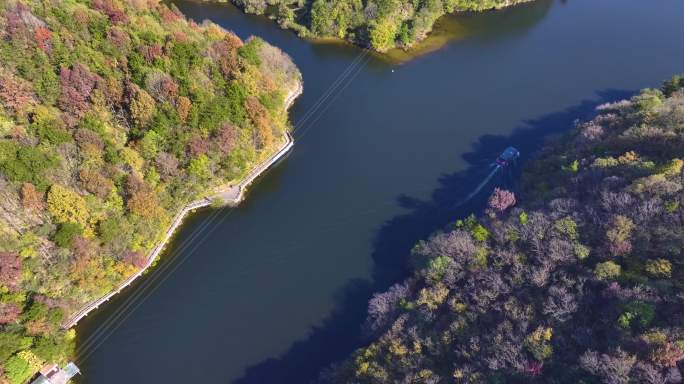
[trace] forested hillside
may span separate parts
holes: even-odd
[[[300,83],[300,74],[288,56],[256,37],[246,42],[213,24],[199,25],[188,21],[175,9],[151,0],[11,0],[0,2],[0,212],[0,382],[23,383],[45,362],[64,362],[73,351],[74,332],[59,329],[64,317],[86,302],[105,293],[143,264],[150,249],[159,241],[177,210],[184,204],[243,176],[257,161],[268,156],[282,142],[287,125],[284,97]]]
[[[410,278],[373,297],[369,304],[367,328],[376,337],[370,345],[357,351],[352,358],[324,375],[324,381],[338,383],[640,383],[657,384],[682,382],[684,350],[684,75],[666,82],[662,90],[647,89],[629,100],[599,106],[597,118],[579,125],[571,134],[546,148],[526,169],[517,202],[514,193],[497,189],[490,198],[488,210],[480,217],[470,216],[415,246],[413,256],[419,268]]]
[[[481,11],[502,8],[532,0],[371,0],[365,1],[353,0],[231,0],[248,13],[266,14],[276,19],[282,27],[293,29],[303,36],[324,37],[334,37],[348,40],[381,52],[397,47],[406,49],[426,38],[431,31],[436,20],[445,14],[460,11]]]

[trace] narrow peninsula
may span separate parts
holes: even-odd
[[[450,13],[472,11],[477,12],[501,9],[533,0],[427,0],[423,1],[407,0],[276,0],[272,1],[260,0],[230,0],[247,13],[265,15],[277,21],[281,27],[294,30],[302,37],[343,39],[379,52],[384,52],[393,48],[408,49],[425,39],[432,30],[435,23],[441,16]]]
[[[301,91],[301,75],[287,54],[256,37],[245,41],[212,23],[199,25],[186,19],[176,8],[153,1],[87,0],[54,1],[12,0],[0,3],[0,198],[0,327],[0,382],[27,383],[45,363],[66,364],[74,354],[75,331],[62,326],[90,303],[118,289],[150,263],[177,224],[179,210],[198,201],[208,202],[225,191],[234,190],[238,201],[250,181],[290,145],[287,108]]]

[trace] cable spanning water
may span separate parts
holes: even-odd
[[[127,298],[120,307],[93,332],[80,343],[77,357],[79,361],[85,360],[116,331],[127,318],[140,306],[188,259],[209,236],[234,210],[230,210],[226,215],[220,215],[224,208],[214,210],[204,222],[168,256],[167,262],[158,269],[156,274],[145,280],[138,289]],[[362,50],[320,97],[293,129],[293,133],[304,127],[300,134],[300,139],[327,110],[354,79],[369,60],[368,50]],[[314,119],[307,125],[306,123],[310,118]]]

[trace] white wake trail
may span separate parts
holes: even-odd
[[[463,205],[475,196],[488,184],[498,171],[501,167],[500,165],[496,165],[492,171],[490,173],[465,199],[460,202],[457,206]]]

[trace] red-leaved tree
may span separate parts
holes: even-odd
[[[490,196],[488,204],[490,208],[496,211],[501,212],[512,206],[516,204],[516,199],[514,193],[510,191],[498,188],[495,188],[494,193]]]
[[[216,134],[215,141],[218,148],[221,153],[227,154],[233,149],[237,142],[238,135],[237,128],[233,125],[229,123],[224,123],[221,127]]]
[[[51,44],[52,32],[46,28],[41,27],[35,29],[34,33],[34,37],[39,48],[45,52],[50,53],[52,46]]]
[[[126,31],[118,27],[112,27],[107,34],[107,40],[118,49],[122,50],[127,47],[130,42],[130,37]]]
[[[163,53],[162,46],[158,43],[154,43],[150,45],[140,46],[140,52],[147,62],[151,64],[155,59],[161,57]]]
[[[77,62],[71,69],[62,67],[60,74],[60,80],[62,92],[59,101],[63,109],[68,112],[77,117],[81,117],[87,112],[91,94],[97,85],[98,76],[90,72],[87,67]]]
[[[14,252],[0,252],[0,285],[4,285],[13,290],[17,289],[21,279],[22,262],[19,255]]]
[[[30,7],[18,1],[14,6],[10,6],[5,12],[5,29],[12,40],[18,42],[27,43],[32,36],[32,32],[39,28],[45,27],[45,22],[33,14]]]
[[[30,183],[23,183],[21,187],[21,192],[22,204],[24,208],[37,211],[45,209],[46,205],[43,193],[37,191],[34,185]]]
[[[34,92],[32,92],[31,85],[23,79],[16,76],[11,73],[0,70],[0,102],[9,109],[17,112],[30,105],[35,104]]]
[[[198,156],[202,154],[206,154],[211,148],[211,142],[206,138],[204,138],[198,135],[194,135],[188,142],[188,149],[191,155],[194,157]]]
[[[21,308],[17,304],[11,303],[0,303],[0,324],[7,324],[16,321],[21,313]]]
[[[179,171],[178,167],[179,163],[178,159],[174,155],[164,152],[160,152],[157,156],[155,160],[157,169],[163,179],[167,180],[177,175],[178,175]]]
[[[137,268],[141,268],[145,266],[146,262],[146,258],[144,253],[137,251],[130,251],[125,254],[123,258],[124,262],[125,262],[132,265]]]
[[[128,16],[124,10],[120,8],[111,0],[93,0],[91,4],[93,8],[103,13],[109,17],[110,21],[114,24],[124,23],[128,21]]]
[[[656,347],[652,352],[650,358],[657,366],[662,367],[675,367],[680,360],[684,359],[684,350],[674,343],[668,342],[663,344]]]

